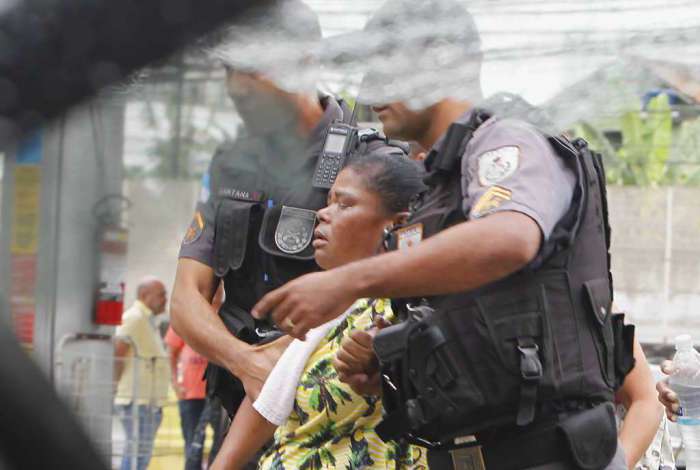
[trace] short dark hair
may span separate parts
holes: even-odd
[[[414,161],[403,155],[379,151],[373,151],[355,158],[351,160],[347,167],[363,178],[368,188],[379,196],[382,202],[384,210],[388,213],[396,213],[408,210],[411,199],[426,188],[422,181],[424,173],[419,163]]]

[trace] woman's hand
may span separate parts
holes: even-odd
[[[341,343],[341,347],[337,353],[333,363],[341,382],[347,383],[356,393],[363,395],[381,395],[380,367],[373,349],[373,340],[379,330],[389,324],[382,319],[377,322],[376,326],[366,331],[354,331]]]

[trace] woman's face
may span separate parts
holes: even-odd
[[[377,194],[366,187],[363,177],[349,167],[340,172],[328,195],[328,206],[318,211],[319,223],[315,231],[313,245],[315,249],[315,258],[318,265],[324,269],[331,269],[376,254],[381,246],[384,228],[392,224],[394,217],[386,213]]]

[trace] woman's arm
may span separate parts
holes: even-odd
[[[634,344],[634,355],[636,362],[634,367],[627,377],[618,392],[617,397],[623,404],[627,411],[619,436],[626,458],[628,466],[632,470],[652,441],[658,429],[662,415],[663,409],[657,400],[652,374],[640,343],[635,339]]]
[[[214,470],[236,470],[241,469],[252,460],[258,450],[273,437],[276,426],[263,418],[253,407],[250,399],[246,396],[238,410],[215,460],[210,468]]]

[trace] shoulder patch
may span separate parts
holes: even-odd
[[[480,185],[485,186],[490,186],[498,183],[513,175],[517,169],[519,164],[520,150],[518,146],[505,146],[481,154],[478,158],[478,176]]]
[[[196,211],[194,215],[191,223],[187,230],[183,240],[183,244],[186,245],[193,243],[198,239],[199,239],[204,230],[205,224],[204,218],[202,216],[200,211]]]
[[[501,186],[492,186],[482,195],[473,207],[471,213],[472,218],[478,218],[488,214],[498,208],[505,202],[512,200],[512,191]]]

